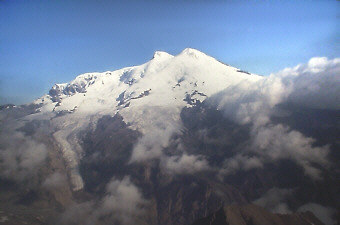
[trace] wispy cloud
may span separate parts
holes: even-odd
[[[253,202],[253,203],[261,206],[272,212],[277,213],[284,214],[291,213],[291,211],[288,206],[286,202],[287,198],[293,194],[293,190],[291,189],[287,189],[273,188],[269,190],[264,194],[264,195],[254,201]]]
[[[179,156],[177,156],[165,157],[162,164],[165,170],[165,172],[169,173],[182,174],[190,174],[201,171],[205,170],[209,170],[209,166],[208,161],[203,157],[205,156],[197,155],[189,155],[185,153],[183,155]]]

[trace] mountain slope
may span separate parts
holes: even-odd
[[[102,115],[114,115],[119,112],[125,122],[130,124],[132,128],[146,134],[154,130],[161,124],[166,129],[162,145],[166,145],[171,135],[180,129],[180,112],[183,107],[190,106],[199,101],[203,101],[208,97],[229,86],[237,84],[242,81],[255,82],[263,78],[257,75],[244,73],[236,68],[223,64],[211,57],[194,49],[187,48],[175,57],[163,52],[156,52],[150,61],[140,66],[130,67],[111,72],[97,73],[89,73],[80,75],[74,80],[68,83],[54,85],[48,94],[37,100],[33,103],[40,105],[38,112],[27,119],[32,120],[43,117],[52,119],[58,129],[53,135],[62,148],[63,153],[69,164],[74,185],[74,191],[82,188],[82,178],[78,175],[77,169],[82,152],[74,136],[70,141],[70,136],[89,125],[89,121],[94,122]],[[151,152],[144,158],[152,158],[158,156],[160,152]],[[136,153],[132,160],[138,158],[140,154]],[[154,118],[163,118],[156,122]]]

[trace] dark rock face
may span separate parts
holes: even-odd
[[[237,190],[228,185],[223,185],[209,181],[204,178],[197,176],[179,176],[170,182],[165,184],[160,184],[156,193],[157,203],[158,224],[186,224],[190,223],[203,215],[206,215],[218,209],[226,202],[245,202],[245,200]]]
[[[85,189],[90,192],[97,191],[103,191],[106,184],[113,176],[120,176],[128,173],[129,169],[128,162],[130,158],[133,146],[140,134],[136,131],[129,129],[119,114],[118,114],[113,117],[105,116],[99,119],[95,130],[86,134],[83,140],[83,147],[85,154],[81,161],[80,167],[80,171],[85,183]]]
[[[49,90],[49,94],[53,102],[60,102],[60,97],[62,94],[66,95],[71,96],[77,93],[86,93],[86,87],[90,86],[96,82],[94,81],[98,78],[97,77],[92,75],[88,75],[87,77],[83,77],[82,81],[81,81],[78,83],[71,83],[66,86],[64,86],[56,84]]]
[[[196,106],[197,105],[201,104],[201,101],[194,98],[192,98],[196,95],[203,96],[207,96],[203,93],[199,92],[196,90],[191,93],[192,94],[187,93],[185,99],[184,97],[183,101],[190,105]],[[195,85],[197,86],[196,82]]]
[[[310,212],[290,214],[273,214],[258,206],[250,204],[246,205],[231,205],[223,207],[216,212],[204,218],[198,220],[191,225],[288,225],[308,225],[312,224],[317,225],[322,225],[323,223],[319,220]]]
[[[244,73],[250,75],[252,75],[248,72],[243,70],[237,70],[237,72]]]

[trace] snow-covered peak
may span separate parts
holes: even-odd
[[[196,49],[190,48],[186,48],[178,55],[185,55],[194,57],[198,58],[199,57],[209,57],[209,56],[202,52]]]
[[[153,57],[153,59],[160,59],[160,58],[164,59],[168,59],[173,57],[173,56],[166,52],[162,51],[155,51]]]
[[[234,85],[244,80],[256,81],[262,78],[256,75],[251,75],[235,68],[224,64],[209,56],[204,53],[192,48],[186,48],[180,54],[173,56],[165,52],[160,51],[156,51],[152,60],[142,65],[124,68],[119,70],[100,73],[86,73],[78,76],[71,82],[64,84],[58,84],[52,87],[49,94],[40,99],[40,103],[44,103],[42,108],[42,112],[65,112],[90,114],[110,111],[113,113],[119,111],[127,111],[130,107],[146,105],[153,106],[164,106],[171,105],[179,108],[190,105],[196,101],[201,101],[217,92],[222,90],[230,85]]]

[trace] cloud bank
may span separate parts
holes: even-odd
[[[247,124],[251,124],[251,140],[249,146],[231,158],[226,159],[224,165],[219,174],[221,176],[228,175],[238,170],[249,170],[255,168],[261,168],[264,163],[282,159],[290,159],[294,161],[304,169],[306,175],[314,179],[320,179],[321,171],[313,165],[316,164],[327,167],[329,163],[327,158],[329,151],[329,146],[316,147],[314,139],[305,136],[299,132],[281,124],[275,124],[270,120],[271,116],[277,113],[277,105],[285,103],[294,104],[305,107],[311,108],[340,110],[340,102],[339,98],[340,88],[339,84],[340,78],[340,59],[329,60],[324,57],[321,58],[311,58],[307,64],[301,64],[293,68],[287,68],[279,72],[266,77],[254,84],[245,81],[235,86],[230,87],[212,97],[209,102],[224,112],[226,117],[241,125]]]
[[[329,61],[326,57],[311,58],[307,64],[300,64],[293,68],[288,68],[276,74],[276,76],[282,77],[282,81],[287,85],[285,86],[292,85],[292,90],[287,100],[288,101],[308,107],[312,108],[329,109],[333,109],[340,110],[340,105],[339,98],[340,88],[339,84],[340,80],[340,59],[338,58]]]

